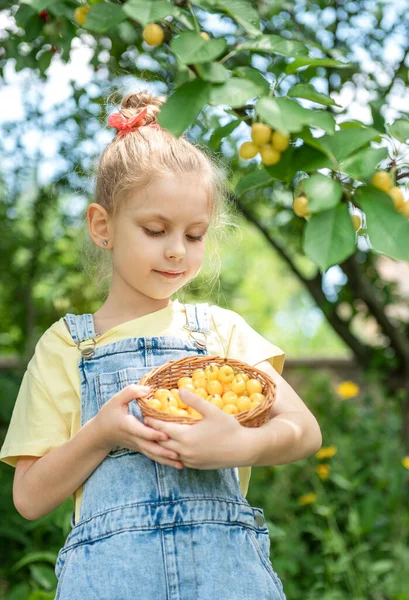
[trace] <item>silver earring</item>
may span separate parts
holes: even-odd
[[[109,243],[105,240],[102,242],[103,246],[107,246],[107,243]]]

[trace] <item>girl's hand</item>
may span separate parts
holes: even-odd
[[[199,396],[182,388],[178,393],[183,401],[203,415],[202,419],[192,425],[167,422],[149,417],[145,418],[145,423],[159,432],[165,433],[171,438],[167,441],[158,441],[159,445],[178,454],[179,459],[186,467],[205,470],[252,465],[253,438],[254,431],[241,425],[234,416],[228,414]]]
[[[159,445],[159,441],[168,439],[167,434],[153,429],[144,424],[132,414],[128,413],[128,403],[134,399],[146,396],[150,392],[149,388],[138,385],[129,385],[110,398],[101,408],[93,419],[95,429],[100,447],[109,452],[113,447],[118,446],[142,453],[152,460],[181,470],[183,466],[175,452]]]

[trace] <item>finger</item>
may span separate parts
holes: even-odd
[[[180,423],[175,423],[158,419],[155,419],[151,417],[148,417],[144,419],[146,425],[166,434],[171,438],[175,440],[179,439],[184,430],[191,426],[186,424]]]
[[[182,401],[186,404],[192,407],[197,411],[204,416],[212,416],[216,414],[219,415],[220,410],[210,402],[209,402],[200,396],[182,387],[179,391],[179,395]]]
[[[165,448],[154,442],[147,442],[144,446],[150,452],[155,456],[173,460],[179,459],[179,455],[173,450]]]
[[[148,386],[144,386],[133,384],[127,386],[114,395],[118,402],[122,405],[128,404],[131,400],[142,397],[147,396],[152,389]]]
[[[130,426],[128,431],[131,435],[141,437],[146,440],[159,441],[167,441],[169,438],[167,434],[151,427],[145,425],[131,414],[127,415]]]
[[[150,459],[160,463],[180,469],[184,467],[183,463],[179,460],[176,460],[180,457],[176,454],[178,453],[171,452],[167,450],[159,451],[156,444],[147,443],[140,447],[145,455],[147,455]]]

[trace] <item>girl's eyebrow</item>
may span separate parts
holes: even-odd
[[[164,222],[172,224],[172,221],[163,215],[162,215],[155,213],[144,213],[146,214],[141,213],[139,217],[153,219],[158,219],[164,221]],[[204,218],[203,220],[196,221],[193,223],[190,225],[209,224],[209,221]]]

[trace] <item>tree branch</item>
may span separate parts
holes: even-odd
[[[319,274],[312,279],[305,278],[290,256],[281,245],[277,243],[266,228],[241,204],[239,199],[234,197],[236,204],[247,220],[257,227],[269,243],[286,263],[290,269],[307,289],[331,326],[350,348],[361,366],[367,367],[372,356],[372,349],[363,343],[351,333],[348,322],[341,320],[336,311],[336,306],[329,303],[322,290],[322,278]]]
[[[385,311],[385,305],[376,297],[376,292],[370,282],[363,269],[359,267],[356,256],[352,255],[345,261],[340,266],[348,278],[352,289],[356,292],[356,296],[364,301],[382,329],[384,333],[390,340],[399,358],[402,365],[409,365],[409,344],[404,333],[387,318]]]

